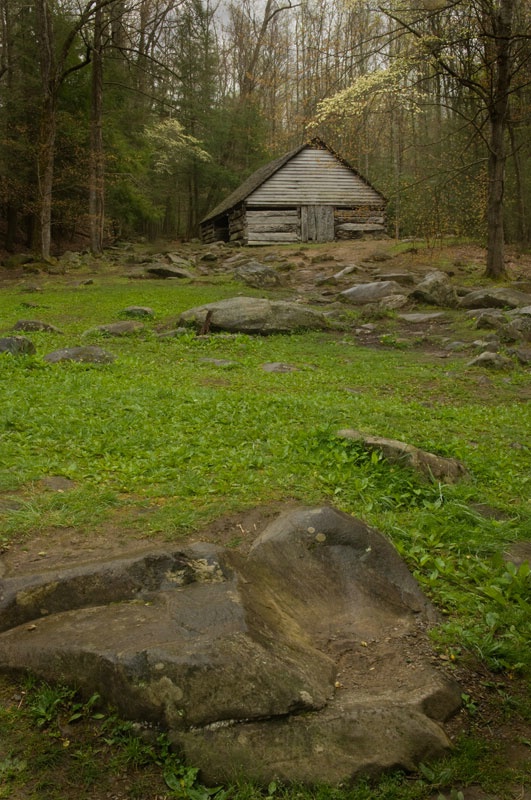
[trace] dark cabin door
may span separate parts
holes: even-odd
[[[334,211],[333,206],[323,205],[310,205],[308,206],[301,206],[301,241],[306,242],[326,242],[334,240]]]

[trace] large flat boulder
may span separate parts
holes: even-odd
[[[355,305],[362,305],[377,302],[392,295],[404,295],[404,287],[395,281],[389,280],[378,281],[360,284],[354,286],[341,292],[341,296],[349,303]]]
[[[452,483],[469,475],[466,468],[459,460],[431,453],[408,443],[388,438],[370,435],[354,429],[343,429],[337,432],[339,437],[353,440],[363,445],[367,450],[380,452],[387,461],[412,469],[428,480],[441,480],[448,483]]]
[[[512,308],[525,307],[531,305],[531,295],[509,287],[489,287],[472,291],[463,296],[459,303],[459,307],[468,309],[481,308]]]
[[[265,784],[275,779],[313,784],[341,784],[359,774],[378,773],[393,767],[411,770],[420,762],[442,755],[450,745],[442,724],[459,708],[461,692],[453,680],[433,666],[424,628],[438,617],[393,547],[382,535],[359,520],[329,508],[298,509],[279,516],[255,542],[248,556],[200,543],[185,548],[138,552],[112,561],[96,561],[49,572],[3,575],[0,607],[0,671],[15,673],[32,672],[44,679],[74,685],[89,695],[96,691],[125,717],[160,725],[189,763],[200,768],[204,782],[235,781],[243,776]]]
[[[182,313],[179,319],[179,325],[194,325],[202,329],[209,314],[209,329],[252,334],[263,334],[287,333],[299,330],[321,330],[330,328],[330,324],[323,314],[306,306],[284,301],[271,301],[263,298],[243,297],[230,298],[192,308]]]

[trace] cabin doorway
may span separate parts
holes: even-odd
[[[309,205],[300,207],[301,237],[301,242],[325,242],[334,241],[335,236],[334,227],[334,210],[333,206],[323,205]]]

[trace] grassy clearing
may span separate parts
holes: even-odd
[[[176,285],[161,281],[128,282],[120,278],[84,287],[51,281],[37,297],[38,307],[29,311],[18,288],[1,290],[0,323],[5,331],[19,318],[38,318],[59,326],[64,334],[31,333],[38,355],[22,358],[0,357],[0,543],[5,547],[71,527],[87,536],[125,521],[143,537],[183,538],[225,513],[293,498],[305,504],[330,503],[369,522],[389,536],[448,619],[435,633],[437,646],[458,664],[472,653],[503,679],[530,674],[529,570],[508,567],[500,555],[514,540],[531,539],[529,411],[520,394],[530,375],[521,369],[486,377],[457,355],[441,362],[409,348],[361,348],[349,331],[260,338],[240,335],[159,339],[156,331],[186,308],[242,291],[231,284]],[[0,797],[73,798],[76,769],[88,787],[76,797],[100,797],[93,785],[112,779],[119,762],[127,797],[194,797],[189,772],[183,778],[187,794],[161,780],[171,758],[160,742],[139,765],[122,755],[136,746],[101,734],[101,722],[84,712],[76,749],[63,743],[55,721],[38,726],[31,709],[36,688],[17,690],[5,682],[0,722],[5,738],[0,748]],[[394,774],[379,785],[359,784],[354,790],[306,792],[270,787],[269,796],[292,798],[426,798],[435,791],[474,780],[500,790],[507,779],[490,747],[473,736],[462,740],[449,762],[413,783]],[[404,440],[434,452],[463,460],[472,478],[456,486],[431,485],[335,436],[338,429],[347,427]],[[120,319],[125,306],[150,305],[157,314],[140,333],[119,339],[83,333],[97,325]],[[113,365],[46,364],[41,356],[54,349],[84,342],[103,346],[118,357]],[[40,482],[47,476],[65,476],[76,484],[69,492],[45,492]],[[298,371],[270,374],[261,368],[267,362],[290,363]],[[257,797],[257,789],[239,786],[230,797]],[[496,509],[495,518],[484,517],[475,509],[482,504]],[[76,703],[72,697],[60,701],[63,717]],[[59,766],[66,783],[58,790],[53,777]],[[39,756],[27,760],[27,743]],[[208,359],[225,359],[231,363],[220,366]]]

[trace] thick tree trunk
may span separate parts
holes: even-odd
[[[38,192],[39,210],[38,214],[39,230],[40,256],[45,260],[50,259],[51,249],[52,201],[56,131],[57,125],[57,109],[56,98],[54,94],[49,94],[43,104],[40,131],[38,166]]]
[[[39,132],[38,155],[37,163],[38,167],[37,181],[38,187],[38,229],[40,254],[43,259],[49,259],[51,248],[52,197],[54,169],[55,143],[57,124],[57,90],[54,48],[54,38],[53,23],[49,6],[47,0],[39,0],[36,7],[38,23],[40,68],[40,73],[43,95]]]
[[[505,136],[508,125],[509,94],[511,81],[511,68],[510,57],[513,14],[515,0],[501,0],[499,9],[493,10],[492,25],[495,71],[492,104],[489,110],[491,129],[489,161],[489,183],[487,217],[488,231],[486,276],[494,279],[502,277],[505,273],[504,248],[503,202],[504,198],[506,157]]]
[[[90,136],[90,167],[89,190],[90,244],[91,252],[95,255],[101,255],[103,248],[104,222],[104,174],[103,125],[103,68],[102,37],[103,15],[101,7],[95,10],[94,29],[94,38],[92,52],[91,121]]]
[[[491,121],[491,137],[488,170],[489,185],[488,190],[487,219],[488,234],[487,245],[487,259],[486,276],[495,279],[503,276],[505,272],[504,253],[505,242],[504,238],[503,203],[505,183],[505,166],[506,160],[504,136],[505,132],[505,125],[502,117]]]
[[[524,187],[523,173],[518,144],[513,125],[509,124],[509,132],[514,165],[517,201],[516,238],[521,245],[527,245],[530,240],[530,232],[527,209],[526,197]]]

